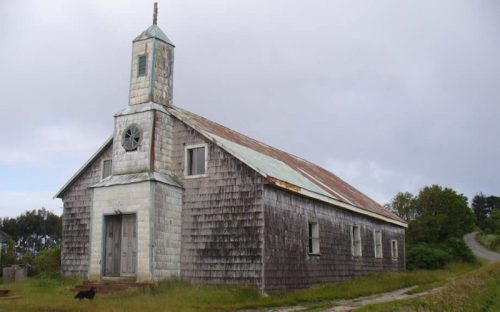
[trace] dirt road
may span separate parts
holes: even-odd
[[[464,235],[464,240],[467,245],[473,252],[477,257],[483,258],[491,262],[496,262],[500,261],[500,253],[497,253],[489,250],[484,247],[477,242],[475,238],[477,232],[475,232]]]

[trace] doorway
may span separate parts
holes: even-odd
[[[122,214],[118,215],[105,216],[105,227],[104,276],[109,277],[132,277],[136,275],[137,249],[137,239],[136,214]]]

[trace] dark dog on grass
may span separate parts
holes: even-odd
[[[96,293],[96,289],[95,287],[91,287],[89,290],[85,291],[81,291],[76,294],[74,298],[77,299],[81,300],[86,298],[87,299],[92,300],[94,297]]]

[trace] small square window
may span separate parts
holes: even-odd
[[[102,163],[102,177],[103,179],[107,177],[111,176],[112,172],[112,160],[104,160]]]
[[[145,55],[140,55],[138,58],[138,77],[145,76],[147,75],[147,56]]]
[[[351,238],[352,242],[352,255],[356,257],[358,257],[362,255],[362,246],[360,230],[360,226],[358,225],[353,225],[352,228]]]
[[[397,259],[398,257],[398,247],[397,240],[391,240],[391,255],[393,259]]]
[[[195,147],[186,149],[187,154],[186,160],[187,158],[186,171],[187,175],[189,176],[204,175],[206,171],[205,169],[206,153],[204,145],[203,147]]]
[[[309,229],[308,252],[311,254],[319,254],[320,250],[319,241],[319,227],[318,223],[313,222],[312,224],[310,221],[309,225]]]
[[[382,258],[382,232],[378,230],[374,231],[374,239],[375,257],[378,258]]]

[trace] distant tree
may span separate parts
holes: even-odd
[[[415,197],[411,193],[407,192],[400,192],[396,194],[388,205],[389,209],[397,215],[403,219],[408,222],[414,220],[418,217],[420,213],[417,208],[415,204]]]
[[[14,249],[17,258],[30,254],[37,255],[41,250],[54,247],[59,245],[61,241],[61,236],[62,222],[60,217],[43,208],[36,210],[28,211],[15,218],[5,218],[0,220],[0,229],[10,235],[14,242]]]
[[[481,193],[476,195],[475,195],[472,201],[472,209],[475,215],[476,225],[480,226],[483,222],[488,216],[490,212],[489,208],[486,203],[487,201],[485,196]]]
[[[416,219],[410,222],[407,234],[409,243],[424,242],[435,243],[447,241],[451,238],[460,238],[466,233],[472,230],[474,225],[474,215],[467,203],[467,198],[462,194],[457,194],[454,190],[435,185],[422,188],[415,200],[413,201],[419,214]]]
[[[489,220],[491,215],[494,210],[500,210],[500,197],[494,196],[486,196],[481,193],[475,196],[472,201],[471,205],[475,215],[476,225],[483,229],[491,224],[491,220]]]
[[[481,225],[481,228],[485,233],[494,234],[500,235],[500,209],[493,209],[489,217],[485,219]]]

